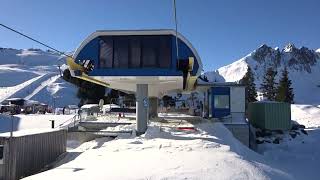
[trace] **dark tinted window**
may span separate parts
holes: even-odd
[[[0,160],[2,160],[3,159],[4,147],[3,145],[0,145]]]
[[[141,65],[141,43],[140,38],[136,37],[132,37],[130,40],[130,55],[131,59],[130,66],[132,68],[139,68]]]
[[[101,68],[109,68],[113,67],[113,39],[110,37],[106,38],[100,39],[99,43],[100,45],[100,55],[99,60],[100,58],[100,62],[99,64]]]
[[[143,54],[142,57],[142,63],[143,67],[158,67],[157,64],[157,52],[159,45],[159,38],[153,37],[145,37],[143,38],[142,49]]]
[[[171,36],[114,36],[112,37],[102,37],[100,41],[100,64],[99,62],[101,68],[138,68],[144,67],[157,68],[171,68]]]
[[[121,68],[127,68],[129,67],[128,44],[128,38],[126,37],[116,37],[118,38],[114,38],[114,67]]]
[[[159,38],[159,58],[158,60],[160,69],[161,68],[169,68],[171,65],[171,39],[169,37]]]

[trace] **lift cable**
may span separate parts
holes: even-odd
[[[176,39],[175,37],[176,43],[176,54],[177,62],[179,58],[179,54],[178,41],[178,24],[177,19],[176,4],[176,0],[173,0],[174,16],[175,27],[175,31]]]
[[[25,37],[26,38],[44,46],[60,54],[61,55],[63,55],[71,58],[73,57],[69,55],[50,46],[35,39],[16,30],[5,25],[0,23],[0,27],[1,26],[20,35]]]

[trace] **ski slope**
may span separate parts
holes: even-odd
[[[77,87],[65,81],[60,77],[60,73],[58,67],[64,63],[64,58],[54,53],[36,49],[22,50],[0,48],[0,102],[1,102],[8,98],[23,98],[29,100],[35,100],[57,107],[63,107],[70,104],[78,104],[80,100],[76,97]]]

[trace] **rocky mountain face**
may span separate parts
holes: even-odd
[[[320,49],[316,50],[310,49],[306,47],[297,48],[294,44],[290,43],[282,49],[277,48],[273,48],[265,44],[261,46],[246,56],[231,64],[220,68],[214,71],[204,73],[209,81],[221,81],[232,82],[239,81],[246,73],[248,64],[252,68],[255,78],[256,87],[259,91],[262,80],[267,68],[271,67],[278,72],[276,79],[278,80],[282,70],[283,70],[286,66],[289,72],[289,77],[292,81],[295,95],[295,102],[299,103],[314,104],[320,104]]]
[[[308,72],[311,73],[311,67],[315,65],[320,56],[319,55],[315,50],[309,49],[306,47],[296,48],[293,44],[289,43],[288,45],[284,47],[284,49],[280,51],[278,47],[274,49],[264,44],[252,53],[252,58],[261,64],[262,64],[269,67],[270,66],[276,68],[280,66],[281,66],[281,64],[293,69],[303,71],[303,70]]]

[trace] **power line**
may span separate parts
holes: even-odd
[[[54,48],[50,46],[35,39],[16,30],[5,25],[0,23],[0,27],[1,26],[7,29],[20,35],[23,36],[28,39],[33,41],[46,47],[62,55],[64,55],[68,57],[73,58],[69,55],[65,54],[65,53]]]
[[[173,0],[174,15],[175,25],[176,42],[176,50],[177,60],[179,59],[179,55],[178,44],[178,24],[177,20],[176,7],[176,0]]]

